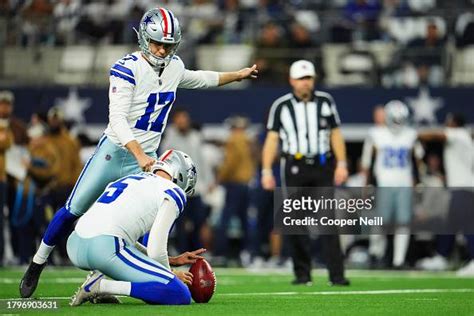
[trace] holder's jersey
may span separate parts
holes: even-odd
[[[134,52],[117,61],[110,70],[109,105],[109,123],[104,133],[108,136],[113,143],[122,146],[133,140],[137,140],[145,152],[155,152],[158,148],[172,106],[176,98],[177,88],[197,89],[217,86],[219,79],[218,73],[207,71],[193,71],[185,69],[184,64],[178,56],[174,56],[169,64],[161,73],[150,65],[140,52]]]
[[[170,216],[164,213],[170,210],[161,207],[165,199],[170,200],[175,207],[173,211],[176,212],[172,216],[175,221],[183,210],[186,203],[186,197],[184,191],[171,181],[150,173],[140,173],[133,175],[127,176],[109,184],[103,193],[91,207],[79,220],[76,226],[75,230],[82,238],[90,238],[101,235],[110,235],[122,238],[128,243],[132,245],[142,236],[149,231],[157,218],[161,216]],[[172,227],[167,227],[167,231],[163,233],[167,235]]]
[[[421,159],[424,153],[420,143],[417,140],[417,134],[414,129],[407,127],[401,129],[395,132],[386,127],[375,127],[370,130],[364,147],[370,146],[376,150],[376,156],[374,166],[374,174],[376,178],[378,187],[411,187],[413,184],[413,177],[412,154],[417,158]],[[371,153],[368,158],[366,153],[364,153],[363,162],[364,166],[370,165],[370,159]]]

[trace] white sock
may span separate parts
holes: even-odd
[[[33,262],[38,264],[42,264],[46,262],[50,254],[54,248],[56,246],[50,246],[44,243],[43,239],[36,253],[33,258]]]
[[[393,260],[392,262],[394,266],[400,266],[404,263],[407,251],[408,250],[409,240],[410,237],[408,228],[398,228],[395,230],[394,239],[394,247]]]
[[[103,294],[122,295],[130,296],[131,290],[131,282],[102,279],[100,282],[99,289],[99,293]]]
[[[385,253],[386,247],[386,238],[384,235],[374,234],[369,236],[369,254],[374,256],[378,259],[382,259]]]

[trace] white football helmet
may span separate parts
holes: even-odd
[[[172,178],[171,180],[181,188],[188,196],[192,196],[194,194],[194,190],[197,180],[197,174],[196,167],[190,156],[183,152],[177,150],[169,149],[162,154],[158,159],[158,160],[151,168],[152,173],[161,170],[169,174]]]
[[[384,109],[385,111],[385,122],[389,128],[397,130],[403,126],[408,125],[410,113],[408,107],[402,102],[398,100],[392,100],[386,104]]]
[[[171,60],[176,53],[178,47],[181,40],[181,28],[178,21],[170,10],[163,8],[155,8],[147,11],[141,19],[138,32],[135,28],[137,33],[139,46],[142,52],[153,66],[158,68],[165,67],[169,64]],[[152,40],[170,46],[168,55],[164,58],[154,55],[150,50],[150,41]]]

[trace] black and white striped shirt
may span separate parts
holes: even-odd
[[[330,138],[331,129],[338,127],[340,124],[340,120],[334,100],[330,94],[315,90],[313,99],[308,102],[304,102],[298,99],[293,93],[289,93],[277,99],[273,104],[270,110],[267,126],[268,130],[278,132],[282,145],[282,152],[286,154],[293,155],[300,154],[306,156],[326,155],[331,153]]]

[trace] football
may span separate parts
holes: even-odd
[[[216,280],[215,275],[210,265],[206,260],[202,259],[198,259],[191,267],[189,271],[193,274],[193,282],[190,287],[190,291],[193,299],[196,303],[205,303],[209,302],[215,291],[216,284]]]

